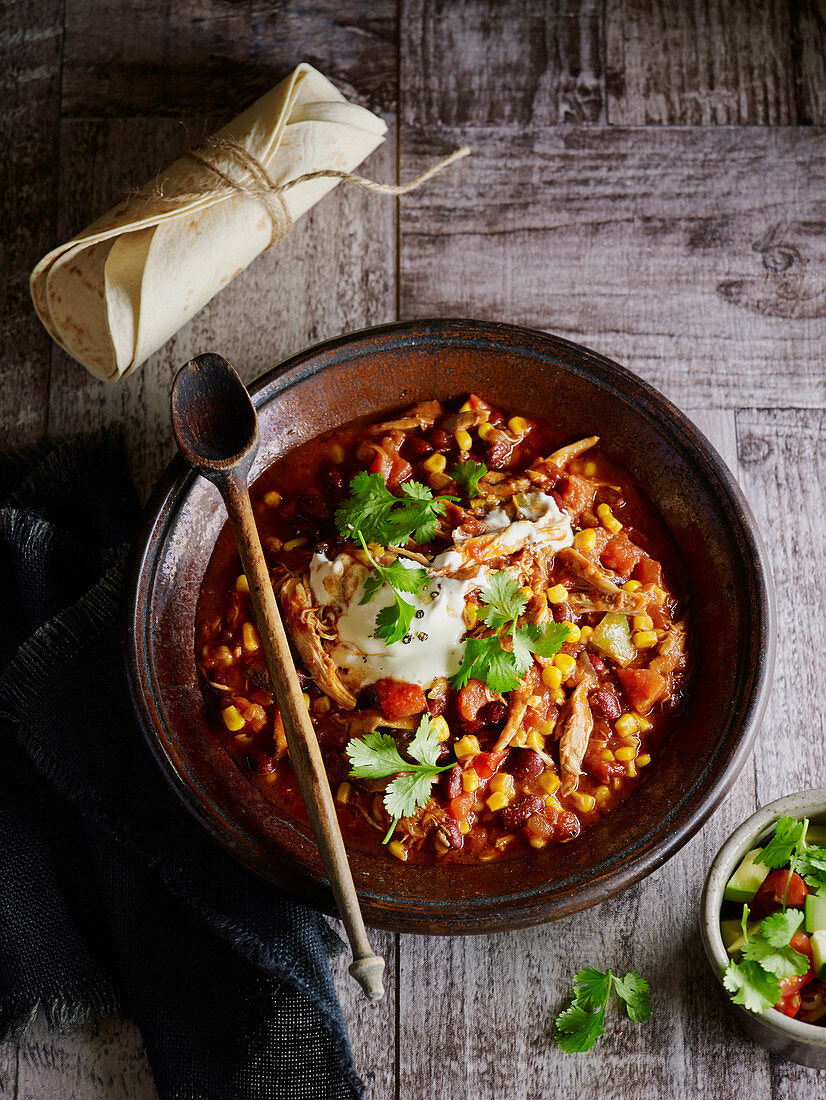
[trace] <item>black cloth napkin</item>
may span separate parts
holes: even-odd
[[[18,1036],[40,1007],[53,1027],[67,1029],[122,1009],[133,1016],[141,1030],[160,1097],[181,1100],[318,1100],[360,1097],[364,1089],[353,1068],[344,1020],[331,981],[328,958],[344,946],[322,917],[294,903],[232,861],[196,824],[158,771],[131,716],[121,664],[119,621],[125,560],[140,510],[118,439],[108,433],[0,456],[0,1040]]]

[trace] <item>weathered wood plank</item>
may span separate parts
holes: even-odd
[[[540,125],[569,122],[596,122],[604,120],[602,14],[599,0],[549,0],[543,3],[513,0],[406,0],[402,3],[400,95],[404,121],[409,125],[456,126],[501,124]]]
[[[791,32],[787,0],[765,0],[756,4],[748,0],[640,0],[631,4],[625,0],[606,0],[606,22],[608,121],[621,125],[680,124],[793,124],[797,119],[791,47]]]
[[[42,436],[46,424],[50,342],[32,310],[28,287],[28,274],[54,234],[58,168],[61,48],[63,33],[61,0],[33,0],[27,3],[5,4],[0,12],[0,94],[4,106],[0,116],[0,142],[4,151],[0,171],[0,224],[3,228],[3,258],[0,274],[0,391],[14,394],[16,399],[0,404],[0,440],[4,445],[30,443]]]
[[[826,402],[826,375],[821,364],[826,326],[826,202],[826,133],[822,129],[650,128],[555,127],[520,134],[507,127],[475,131],[472,156],[402,201],[401,314],[408,317],[464,315],[512,321],[554,331],[623,361],[682,404],[738,407],[742,404],[817,406]],[[403,176],[419,170],[432,159],[434,145],[462,140],[462,130],[407,130],[403,137]]]
[[[18,1046],[17,1042],[0,1043],[0,1100],[14,1100],[17,1090],[18,1072],[17,1074]]]
[[[333,978],[348,1028],[355,1067],[367,1086],[367,1094],[370,1100],[393,1100],[395,1093],[396,1069],[396,964],[398,935],[370,929],[368,933],[373,950],[385,959],[384,981],[385,998],[377,1003],[370,1003],[348,972],[351,955],[347,952],[333,961]],[[340,922],[334,922],[339,933],[346,941],[346,936]]]
[[[119,1017],[110,1017],[102,1022],[97,1033],[90,1025],[70,1034],[58,1035],[49,1032],[42,1017],[37,1017],[20,1043],[16,1091],[6,1093],[0,1086],[0,1099],[5,1100],[114,1100],[156,1100],[156,1092],[139,1031],[132,1021]]]
[[[396,203],[353,187],[340,186],[298,222],[284,242],[259,258],[141,368],[122,382],[101,384],[61,352],[55,351],[51,390],[49,432],[55,435],[115,423],[124,425],[133,471],[144,494],[173,453],[168,404],[171,381],[178,366],[204,349],[221,350],[247,381],[308,344],[364,326],[393,319],[396,295],[395,247],[396,235]],[[171,120],[71,120],[63,122],[65,153],[59,236],[69,236],[108,207],[123,189],[139,184],[180,152],[187,139],[179,124]],[[365,165],[364,172],[374,178],[393,181],[396,170],[395,140],[393,134]]]
[[[826,124],[826,0],[790,0],[791,37],[792,59],[797,120],[799,124]]]
[[[133,6],[117,0],[89,3],[84,0],[68,0],[66,7],[66,44],[63,78],[63,114],[68,117],[170,115],[216,113],[224,120],[241,110],[303,60],[315,65],[349,96],[380,113],[396,110],[396,0],[282,0],[277,4],[229,3],[225,0],[186,0],[173,4],[158,0]]]

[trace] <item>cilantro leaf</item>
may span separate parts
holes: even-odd
[[[401,558],[396,558],[390,565],[382,568],[382,574],[386,583],[396,590],[416,594],[430,582],[431,578],[424,567],[411,563],[404,565]]]
[[[423,768],[419,771],[397,777],[388,786],[384,797],[385,807],[394,820],[411,815],[421,805],[425,805],[429,800],[433,782],[440,769]]]
[[[351,739],[347,745],[345,751],[351,763],[350,776],[356,778],[382,778],[399,773],[408,767],[407,763],[400,755],[395,740],[391,735],[379,731],[365,735],[364,739]]]
[[[433,719],[428,715],[424,715],[419,724],[415,736],[408,749],[409,754],[416,760],[425,765],[436,765],[442,746],[436,735]]]
[[[397,505],[398,499],[388,489],[381,474],[370,474],[364,471],[357,475],[350,483],[350,496],[335,510],[335,522],[340,533],[345,536],[359,530],[367,541],[386,544],[385,533],[391,510]]]
[[[488,468],[483,464],[470,459],[466,459],[456,464],[449,475],[461,486],[469,500],[477,495],[479,482],[488,472]]]
[[[379,565],[369,551],[362,532],[358,531],[358,536],[367,557],[375,571],[365,579],[363,595],[359,605],[368,604],[384,582],[389,586],[396,602],[380,609],[376,616],[376,634],[388,646],[401,640],[407,635],[415,610],[414,606],[402,598],[401,592],[416,593],[430,581],[427,570],[419,566],[406,567],[398,557],[388,566]]]
[[[594,1011],[607,1003],[612,974],[601,972],[591,966],[577,972],[574,982],[574,1003],[579,1005],[588,1011]]]
[[[488,606],[483,620],[488,626],[498,629],[509,624],[516,619],[524,612],[528,601],[517,581],[502,569],[490,575],[488,585],[480,591],[480,600]]]
[[[636,1022],[645,1022],[650,1018],[652,1010],[650,1000],[649,984],[646,980],[634,972],[628,972],[623,979],[614,975],[614,987],[618,995],[625,1004],[627,1015]]]
[[[776,822],[774,835],[763,850],[756,858],[755,862],[762,863],[772,869],[778,869],[788,866],[790,862],[795,849],[802,839],[806,822],[787,816],[783,816]]]
[[[780,982],[776,976],[766,971],[760,963],[747,960],[740,963],[732,961],[724,972],[723,981],[725,986],[732,994],[732,1001],[737,1004],[741,1004],[752,1012],[761,1013],[775,1004],[780,998],[781,987]]]
[[[763,938],[774,948],[781,948],[789,945],[792,937],[799,927],[803,919],[802,910],[788,909],[783,912],[775,912],[763,919],[758,927],[757,935]]]
[[[514,690],[520,686],[520,677],[516,659],[513,654],[503,649],[499,636],[495,635],[491,637],[478,638],[472,637],[466,641],[462,664],[450,681],[451,686],[460,689],[466,685],[472,677],[486,682],[493,692],[505,692]]]
[[[742,954],[744,959],[759,963],[764,969],[781,980],[806,973],[809,966],[809,961],[807,957],[789,946],[775,947],[760,935],[751,938],[748,944],[743,945]]]
[[[549,623],[541,626],[534,624],[528,624],[517,627],[514,633],[514,654],[518,645],[530,653],[545,658],[553,657],[567,640],[569,633],[567,625],[563,623]],[[525,670],[530,667],[530,659]]]
[[[430,488],[418,482],[412,481],[400,485],[405,499],[397,498],[400,506],[389,515],[389,536],[386,541],[390,544],[402,545],[412,538],[416,542],[422,544],[432,541],[439,529],[439,516],[444,513],[447,501],[456,498],[443,496],[434,499]]]
[[[575,1002],[569,1008],[561,1013],[556,1019],[557,1035],[557,1042],[561,1050],[566,1053],[583,1053],[593,1048],[596,1042],[604,1033],[605,1004],[600,1011],[590,1012]]]
[[[808,886],[819,892],[826,892],[826,847],[813,847],[803,851],[798,859],[796,870],[801,875]]]
[[[402,599],[394,589],[395,605],[389,605],[380,609],[376,616],[376,636],[383,640],[387,647],[402,640],[408,633],[415,609],[412,604]]]

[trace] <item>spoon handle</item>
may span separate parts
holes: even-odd
[[[349,969],[370,1000],[380,1000],[384,993],[382,978],[385,960],[373,954],[366,932],[328,780],[315,733],[294,668],[292,656],[275,597],[254,517],[245,479],[228,472],[215,482],[224,500],[246,577],[276,699],[283,722],[292,766],[297,778],[327,875],[351,945],[354,960]]]

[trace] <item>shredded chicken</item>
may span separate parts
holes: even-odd
[[[592,713],[587,699],[588,689],[587,681],[583,680],[577,685],[568,702],[568,708],[559,747],[561,780],[560,794],[564,796],[571,794],[577,787],[583,759],[594,724]]]
[[[581,593],[575,592],[569,593],[567,601],[573,613],[578,615],[591,612],[611,612],[630,615],[640,613],[645,609],[645,602],[636,592],[632,593],[619,589],[616,593],[606,594]]]
[[[543,460],[546,465],[554,466],[561,469],[572,459],[590,449],[598,443],[600,437],[592,436],[578,440],[559,449]]]
[[[442,407],[439,401],[431,400],[416,405],[409,410],[401,417],[375,425],[369,428],[370,434],[379,435],[392,431],[407,431],[417,428],[424,430],[429,430],[442,413]]]
[[[506,722],[498,739],[491,752],[495,754],[505,750],[519,731],[528,708],[528,701],[533,693],[526,680],[510,697],[510,707]]]
[[[322,646],[322,631],[317,614],[317,609],[311,601],[307,588],[298,578],[290,578],[281,586],[280,597],[285,624],[300,655],[317,686],[344,709],[352,710],[356,704],[355,696],[341,682],[335,665]]]
[[[651,661],[649,667],[652,671],[665,675],[676,670],[680,664],[685,651],[687,628],[687,619],[683,619],[680,623],[672,625],[667,632],[665,637],[659,645],[658,656]]]

